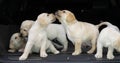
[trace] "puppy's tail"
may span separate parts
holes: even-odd
[[[112,24],[111,23],[106,21],[106,22],[101,21],[101,23],[97,25],[96,24],[97,28],[98,28],[102,26],[103,25],[111,26]]]

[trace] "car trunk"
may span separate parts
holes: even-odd
[[[68,38],[69,43],[68,50],[67,52],[61,52],[61,53],[57,55],[52,55],[54,54],[49,53],[49,56],[46,58],[42,58],[38,56],[40,55],[36,53],[30,55],[27,60],[23,61],[19,61],[18,59],[22,53],[14,52],[16,53],[10,53],[6,51],[9,49],[9,41],[12,34],[16,32],[19,32],[20,24],[21,26],[22,21],[27,20],[36,20],[36,18],[39,14],[44,12],[53,13],[58,10],[66,9],[71,11],[75,14],[76,18],[80,21],[87,22],[95,24],[95,25],[100,23],[101,20],[106,21],[108,21],[117,26],[120,27],[119,23],[118,23],[120,20],[120,1],[118,0],[55,0],[57,1],[53,0],[1,0],[0,3],[0,40],[0,62],[7,63],[24,63],[22,62],[29,63],[36,63],[40,62],[51,63],[80,63],[78,62],[84,63],[88,63],[109,62],[119,62],[120,58],[120,56],[118,52],[114,52],[115,58],[116,59],[110,60],[106,59],[106,55],[107,51],[106,47],[104,50],[104,55],[102,59],[95,59],[94,54],[88,54],[85,52],[91,48],[89,47],[84,47],[82,48],[83,52],[80,55],[76,56],[72,56],[72,52],[74,51],[74,47]],[[56,23],[60,24],[61,23],[57,21],[53,22]],[[101,30],[103,27],[100,28],[100,29]],[[56,40],[53,41],[57,42]],[[60,48],[59,50],[61,50]]]

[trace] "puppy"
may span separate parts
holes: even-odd
[[[63,45],[63,49],[60,51],[67,51],[68,45],[68,43],[65,30],[64,27],[60,24],[50,24],[47,28],[47,35],[50,40],[52,40],[56,38],[57,39],[59,43]],[[59,46],[56,47],[59,48]]]
[[[55,16],[53,14],[44,13],[40,14],[37,18],[37,19],[29,31],[28,40],[28,41],[25,48],[24,52],[20,58],[18,59],[21,60],[26,60],[30,52],[31,51],[36,52],[40,52],[40,57],[47,57],[48,56],[46,52],[47,49],[51,51],[52,53],[57,54],[59,53],[59,51],[55,49],[55,48],[51,42],[51,41],[47,39],[46,29],[49,24],[55,21]]]
[[[91,44],[92,48],[86,53],[92,54],[90,53],[93,53],[96,48],[96,40],[99,34],[98,28],[102,25],[98,24],[100,25],[94,25],[89,23],[83,22],[78,21],[75,17],[73,13],[67,10],[59,10],[55,13],[57,18],[62,24],[65,28],[67,35],[69,39],[70,40],[71,40],[75,47],[75,51],[71,54],[74,55],[78,55],[82,52],[81,49],[81,44],[84,42],[91,42],[92,46]]]
[[[119,30],[117,26],[110,24],[112,23],[106,22],[102,24],[107,24],[107,27],[103,29],[102,30],[100,33],[100,34],[97,41],[97,53],[95,55],[96,58],[102,58],[103,54],[102,52],[104,51],[102,51],[103,47],[107,47],[108,49],[107,55],[107,59],[114,59],[114,57],[113,52],[115,48],[119,53],[120,51],[120,34]]]
[[[46,30],[47,31],[47,35],[48,39],[52,40],[56,38],[59,42],[59,43],[63,45],[63,47],[62,51],[66,51],[68,47],[68,42],[66,36],[66,34],[64,28],[61,24],[52,24],[48,25],[48,26]],[[24,21],[23,21],[21,25],[20,32],[21,33],[23,37],[27,37],[28,36],[28,32],[31,27],[34,23],[34,21],[30,20],[26,20]],[[61,48],[61,46],[53,42],[53,43],[57,48]]]
[[[10,41],[10,45],[9,46],[10,50],[9,48],[8,52],[12,52],[12,53],[17,51],[22,52],[24,51],[24,49],[26,42],[24,38],[20,36],[22,35],[19,33],[15,33],[11,36]]]
[[[31,28],[34,23],[34,21],[30,20],[26,20],[22,22],[20,29],[20,33],[21,33],[23,37],[27,37],[28,36],[28,32],[30,28]]]

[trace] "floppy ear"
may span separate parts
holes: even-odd
[[[75,14],[69,13],[67,17],[66,18],[67,23],[73,23],[76,19],[74,15]]]

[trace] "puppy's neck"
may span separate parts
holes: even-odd
[[[37,23],[40,27],[45,28],[49,25],[47,24],[41,24],[38,20]]]
[[[64,22],[66,21],[62,22],[62,24],[65,28],[66,29],[72,28],[70,27],[73,26],[79,22],[76,20],[75,21],[70,23],[66,23]]]
[[[65,22],[67,23],[62,23],[66,26],[71,26],[77,23],[79,21],[75,20],[71,22],[68,22],[64,21]]]
[[[37,22],[36,20],[35,25],[37,25],[40,30],[45,30],[47,26],[48,25],[44,26],[39,23],[41,22]]]

